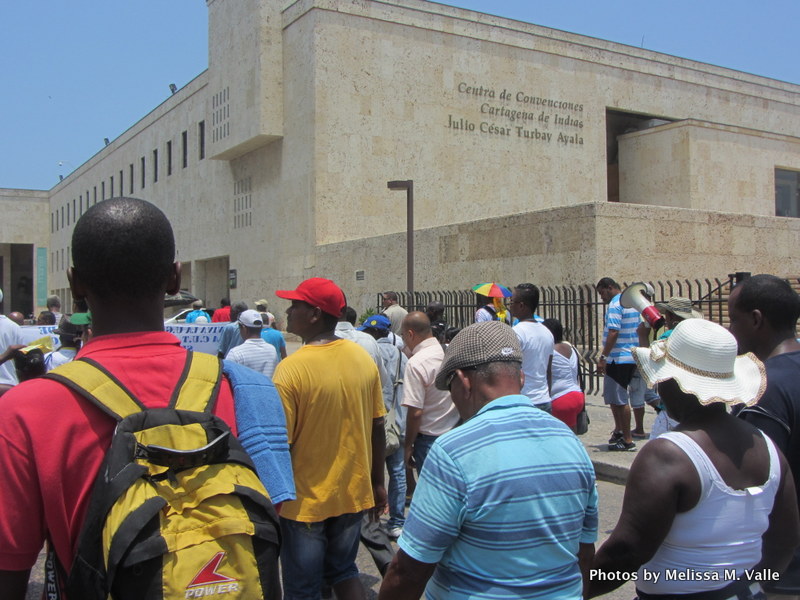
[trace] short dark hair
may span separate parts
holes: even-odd
[[[521,363],[514,361],[496,361],[498,362],[485,363],[475,367],[477,377],[490,381],[494,380],[499,377],[513,377],[518,378],[521,370]]]
[[[558,319],[552,318],[548,318],[543,321],[543,325],[553,334],[555,344],[563,341],[563,327],[561,323]]]
[[[227,298],[222,298],[220,301],[220,305],[221,307],[230,306],[230,300]]]
[[[246,302],[242,301],[237,301],[231,305],[230,318],[231,322],[236,321],[241,313],[248,310],[248,306]]]
[[[110,199],[90,207],[76,223],[72,237],[72,258],[75,272],[82,282],[100,298],[125,296],[129,298],[140,299],[164,293],[175,256],[175,245],[172,227],[163,212],[151,203],[135,198],[120,197]]]
[[[519,299],[533,312],[535,312],[539,304],[539,290],[533,283],[521,283],[515,287],[515,290],[519,292]]]
[[[356,310],[349,306],[345,306],[342,312],[342,315],[346,321],[355,326],[357,316]]]
[[[382,296],[385,298],[394,302],[398,302],[398,295],[396,292],[390,291],[385,291],[387,292],[383,292]]]
[[[437,301],[433,301],[428,303],[426,307],[424,312],[432,319],[438,317],[442,317],[444,313],[445,309],[445,305],[441,302]]]
[[[600,279],[594,289],[620,289],[619,285],[616,281],[609,277],[604,277]]]
[[[800,314],[800,297],[786,280],[769,274],[759,274],[744,280],[734,288],[739,290],[736,299],[736,307],[744,311],[759,310],[771,327],[777,331],[794,331]]]
[[[56,325],[56,316],[52,311],[47,310],[41,311],[36,321],[41,320],[41,325]]]

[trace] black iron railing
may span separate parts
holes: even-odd
[[[585,391],[596,394],[601,388],[601,378],[593,372],[601,350],[604,325],[605,306],[591,284],[567,286],[540,286],[540,304],[537,312],[542,318],[557,318],[564,326],[564,337],[576,347],[582,359]],[[670,297],[677,296],[689,298],[695,308],[704,314],[705,318],[727,326],[727,299],[733,284],[745,274],[730,274],[727,279],[675,280],[650,282],[655,292],[654,302],[667,301]],[[449,326],[461,328],[474,322],[474,316],[477,306],[475,293],[470,290],[415,292],[412,299],[408,293],[398,292],[399,304],[409,310],[424,310],[428,303],[438,301],[445,305],[445,319]],[[382,295],[377,294],[376,310],[380,313]],[[623,290],[628,283],[621,283]]]

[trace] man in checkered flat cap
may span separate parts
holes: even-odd
[[[464,423],[436,439],[426,459],[395,556],[385,577],[379,595],[379,600],[418,599],[424,592],[428,599],[455,598],[581,598],[597,535],[597,497],[593,467],[583,447],[565,424],[532,405],[528,397],[522,394],[522,350],[515,332],[507,325],[496,320],[472,324],[460,332],[449,345],[434,383],[439,390],[449,390]]]

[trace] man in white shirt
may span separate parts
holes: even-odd
[[[430,321],[425,313],[416,311],[408,314],[404,319],[402,325],[402,336],[405,344],[411,353],[405,371],[403,404],[407,409],[406,433],[404,443],[406,464],[421,471],[425,459],[436,438],[453,428],[459,422],[459,415],[448,391],[438,390],[435,386],[435,379],[444,357],[444,352],[440,343],[432,334]]]
[[[382,356],[376,341],[372,336],[355,328],[355,323],[357,316],[355,309],[349,306],[345,306],[336,327],[335,332],[337,337],[350,340],[356,343],[366,350],[378,367],[382,390],[384,396],[391,392],[392,386],[392,381],[390,375],[386,369]]]
[[[47,297],[46,304],[47,310],[53,313],[55,317],[55,324],[59,325],[63,315],[61,311],[61,301],[58,295],[52,295]]]
[[[389,318],[392,324],[392,332],[398,336],[400,333],[401,327],[403,320],[408,313],[403,307],[398,304],[398,296],[396,292],[388,291],[383,293],[382,298],[383,313]]]
[[[533,405],[547,412],[552,412],[549,388],[549,374],[554,342],[553,334],[543,325],[533,318],[539,302],[539,290],[532,283],[522,283],[514,288],[510,307],[512,315],[520,321],[512,328],[520,341],[522,347],[524,382],[521,393],[529,397]]]
[[[3,352],[13,345],[23,344],[20,327],[10,319],[4,315],[0,315],[0,352]],[[0,365],[0,395],[18,383],[18,379],[16,373],[13,360],[10,360]],[[0,299],[2,299],[2,291],[0,291]]]
[[[225,358],[261,373],[271,379],[278,361],[277,353],[274,347],[261,338],[261,331],[263,323],[261,314],[251,309],[242,312],[238,317],[239,332],[244,342],[230,350]]]

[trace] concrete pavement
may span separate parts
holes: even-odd
[[[629,469],[639,449],[645,444],[647,440],[634,440],[638,450],[625,452],[608,452],[608,440],[614,428],[614,423],[610,408],[603,403],[602,396],[595,395],[586,397],[586,405],[590,420],[589,431],[579,437],[595,467],[596,477],[601,480],[622,484],[626,482]],[[644,422],[644,428],[648,435],[655,417],[655,413],[652,408],[646,407]]]

